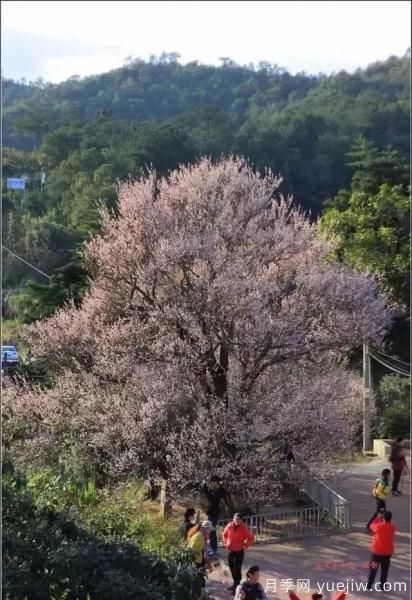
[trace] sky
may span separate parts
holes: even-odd
[[[402,56],[410,45],[411,31],[410,27],[411,4],[410,0],[394,1],[347,1],[248,1],[132,1],[37,1],[1,0],[2,75],[8,78],[34,80],[38,78],[57,83],[75,75],[83,77],[104,72],[122,66],[128,56],[145,59],[163,52],[179,52],[182,64],[195,60],[205,64],[220,64],[219,57],[228,57],[242,65],[267,61],[286,68],[292,73],[303,71],[312,74],[351,71],[392,55]]]

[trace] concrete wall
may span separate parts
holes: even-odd
[[[388,459],[390,454],[390,440],[379,439],[375,439],[373,442],[373,453],[377,455],[381,458],[384,459]]]
[[[373,453],[379,456],[380,458],[388,460],[390,455],[390,446],[393,440],[387,439],[375,439],[373,442]],[[404,440],[403,445],[407,451],[407,456],[410,452],[410,440]]]

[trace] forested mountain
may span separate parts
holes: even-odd
[[[242,67],[225,58],[220,68],[192,63],[182,66],[174,53],[147,62],[132,59],[122,68],[97,76],[83,78],[73,77],[59,85],[36,82],[32,83],[3,80],[3,244],[48,273],[69,263],[77,247],[97,225],[97,207],[100,201],[113,206],[116,195],[116,180],[137,176],[151,163],[160,174],[203,155],[240,154],[249,158],[259,170],[268,167],[284,177],[283,193],[293,193],[297,203],[319,215],[324,203],[341,189],[350,187],[353,170],[347,164],[346,155],[360,134],[381,150],[391,146],[403,160],[409,160],[409,84],[410,56],[408,52],[403,58],[392,57],[351,74],[343,72],[330,76],[292,75],[275,65],[261,63],[256,67]],[[15,287],[33,278],[33,273],[9,254],[3,254],[3,286]],[[27,193],[6,191],[5,178],[27,176]],[[45,184],[41,184],[41,170],[45,173]]]
[[[226,112],[235,120],[242,123],[255,109],[282,110],[286,105],[297,104],[310,95],[304,106],[331,117],[337,112],[352,108],[354,100],[361,101],[364,107],[376,103],[380,106],[408,99],[408,53],[403,59],[392,57],[386,61],[372,64],[365,70],[358,69],[353,75],[342,72],[329,77],[322,75],[316,77],[300,73],[294,76],[278,66],[263,62],[256,67],[242,67],[226,59],[220,68],[193,63],[180,65],[173,54],[149,61],[134,60],[122,68],[97,76],[93,76],[82,79],[74,76],[62,84],[46,84],[40,79],[32,84],[13,82],[5,79],[3,93],[6,125],[9,113],[15,114],[22,108],[15,103],[30,98],[45,106],[56,110],[57,104],[63,113],[68,106],[82,119],[93,118],[97,110],[110,109],[115,117],[136,120],[164,120],[194,109],[213,106]],[[320,99],[327,103],[323,112],[319,105]],[[333,99],[339,100],[338,106],[331,104]]]

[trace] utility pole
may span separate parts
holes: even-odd
[[[44,167],[41,167],[40,178],[40,191],[43,192],[43,188],[45,183],[46,177],[46,175]]]
[[[363,451],[366,452],[371,450],[371,399],[372,395],[371,376],[371,359],[369,353],[367,344],[363,344]]]

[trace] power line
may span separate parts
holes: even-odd
[[[375,360],[390,370],[399,374],[410,377],[410,372],[408,372],[392,365],[391,365],[386,361],[380,357],[376,354],[375,354],[373,350],[369,349],[369,353],[374,360]]]
[[[392,357],[374,348],[371,348],[372,351],[377,354],[381,356],[391,360],[395,362],[397,362],[409,368],[410,366],[410,364],[400,360],[394,357]]]
[[[399,375],[407,377],[410,377],[410,373],[403,371],[397,369],[381,361],[375,356],[371,355],[371,357],[382,365],[389,370]]]
[[[392,364],[380,356],[378,356],[372,349],[369,354],[377,361],[389,369],[405,374],[410,374],[407,370]]]
[[[396,364],[392,358],[386,358],[381,355],[374,350],[372,349],[371,351],[374,356],[375,359],[380,359],[380,361],[384,362],[386,366],[393,368],[393,369],[409,373],[410,371],[409,365],[405,363],[400,364]]]
[[[390,362],[390,361],[385,360],[375,354],[374,356],[375,360],[380,359],[387,367],[392,369],[393,370],[408,374],[410,373],[410,370],[406,369],[406,368]]]
[[[2,244],[2,248],[8,252],[19,260],[25,264],[50,280],[50,276],[45,273],[27,261],[10,250],[3,245]]]

